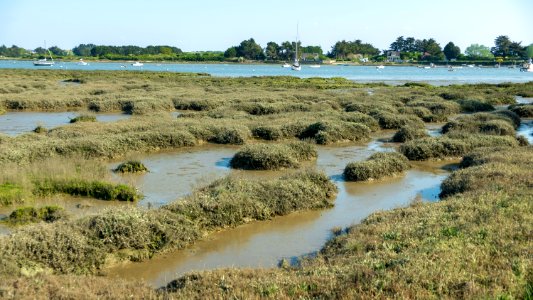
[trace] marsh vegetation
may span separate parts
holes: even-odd
[[[261,180],[230,176],[205,184],[181,199],[154,209],[124,206],[80,218],[56,217],[62,209],[35,206],[13,210],[13,222],[21,224],[14,232],[0,239],[0,292],[4,295],[28,296],[39,291],[51,296],[58,281],[65,283],[61,293],[74,295],[83,289],[89,297],[121,295],[129,289],[137,290],[139,298],[197,298],[203,295],[225,298],[355,298],[468,298],[529,297],[533,288],[530,257],[532,224],[531,168],[532,148],[515,136],[523,117],[530,117],[528,105],[515,105],[513,95],[531,95],[533,83],[492,85],[488,84],[437,87],[421,84],[410,84],[394,87],[381,84],[360,84],[339,78],[295,78],[289,77],[213,78],[200,74],[133,72],[99,72],[6,70],[0,77],[0,111],[62,111],[125,112],[135,117],[117,122],[79,122],[15,136],[0,135],[0,165],[4,171],[0,177],[0,206],[31,203],[58,193],[108,200],[137,201],[141,196],[133,186],[115,183],[106,164],[111,159],[125,159],[165,150],[199,146],[206,143],[237,145],[238,151],[231,161],[232,167],[246,169],[286,169],[286,176]],[[389,129],[398,131],[394,140],[400,144],[397,152],[375,154],[368,160],[347,165],[344,174],[347,180],[368,180],[402,173],[415,160],[462,158],[461,167],[442,183],[441,201],[434,203],[415,201],[411,206],[373,214],[360,224],[336,230],[336,234],[315,257],[301,258],[297,265],[283,264],[283,268],[248,270],[216,270],[194,273],[178,278],[159,290],[114,279],[76,276],[80,274],[97,274],[112,263],[145,260],[167,251],[184,248],[216,231],[299,211],[332,207],[336,188],[328,176],[314,170],[294,170],[317,158],[316,144],[342,146],[369,141],[370,134]],[[444,122],[441,137],[428,137],[424,127],[429,122]],[[123,168],[127,171],[143,169],[135,162]],[[511,105],[508,110],[493,110],[494,105]],[[177,119],[167,112],[181,110]],[[66,80],[79,83],[75,85],[58,84]],[[43,285],[31,285],[36,279]],[[45,220],[32,225],[22,224]]]

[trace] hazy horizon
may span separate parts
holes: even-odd
[[[378,3],[341,0],[332,5],[311,1],[286,1],[274,0],[267,3],[250,5],[247,1],[240,0],[226,1],[223,5],[218,1],[189,2],[185,3],[163,0],[143,1],[139,0],[106,2],[101,0],[94,0],[88,5],[75,4],[64,0],[52,0],[45,2],[33,0],[5,0],[0,3],[0,45],[15,45],[29,49],[42,47],[45,39],[48,47],[57,46],[63,49],[71,49],[80,44],[115,45],[135,45],[145,47],[149,45],[168,45],[177,47],[185,51],[224,51],[246,39],[253,38],[264,48],[269,40],[278,43],[295,40],[296,27],[299,23],[299,37],[303,45],[320,45],[325,53],[338,41],[359,39],[380,49],[388,49],[390,44],[399,36],[414,37],[418,39],[433,38],[443,47],[451,40],[463,50],[472,43],[481,44],[492,47],[497,36],[506,35],[525,46],[533,43],[533,19],[529,16],[533,11],[533,0],[511,0],[497,5],[477,0],[465,2],[454,0],[447,1],[446,6],[438,7],[421,0],[383,2]]]

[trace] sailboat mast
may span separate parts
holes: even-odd
[[[299,29],[299,25],[297,22],[297,28],[296,43],[296,51],[295,60],[297,63],[298,59],[298,45],[299,31],[298,33]]]

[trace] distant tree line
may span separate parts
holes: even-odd
[[[520,42],[513,41],[507,36],[503,35],[496,37],[493,47],[477,44],[472,44],[462,53],[460,48],[452,42],[447,43],[443,48],[433,38],[423,39],[401,36],[391,43],[388,49],[380,50],[369,43],[365,43],[360,40],[348,41],[343,40],[335,43],[329,52],[325,53],[320,46],[303,45],[298,41],[298,58],[309,60],[323,60],[328,58],[339,60],[353,60],[365,58],[370,60],[379,61],[387,60],[392,51],[399,54],[402,61],[448,61],[453,60],[470,61],[519,60],[533,57],[533,44],[524,47]],[[236,61],[245,60],[288,61],[294,59],[296,51],[296,42],[286,41],[279,44],[272,41],[267,43],[264,48],[251,38],[241,42],[239,45],[230,47],[226,51],[184,52],[177,47],[162,45],[142,47],[130,45],[126,46],[113,46],[89,44],[81,44],[70,50],[65,50],[55,46],[46,49],[39,47],[33,50],[28,50],[14,45],[10,47],[0,46],[0,56],[30,58],[47,56],[49,51],[56,57],[79,57],[116,60],[159,60],[182,61]]]

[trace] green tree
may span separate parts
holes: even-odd
[[[88,57],[86,56],[91,56],[91,50],[96,46],[93,44],[81,44],[71,50],[73,51],[73,53],[78,56],[83,56]]]
[[[227,58],[235,58],[237,56],[237,52],[236,47],[231,47],[227,49],[224,53],[224,57]]]
[[[440,46],[433,38],[428,39],[418,40],[415,42],[417,51],[419,51],[423,53],[422,59],[432,61],[441,60],[445,57]]]
[[[458,57],[461,52],[459,47],[454,44],[453,42],[448,42],[450,43],[446,44],[443,50],[444,55],[445,55],[448,60],[455,59]]]
[[[46,55],[48,53],[47,49],[41,48],[43,47],[39,47],[35,49],[34,48],[34,52],[39,55]]]
[[[498,36],[495,40],[495,46],[491,48],[491,51],[494,56],[502,57],[506,57],[510,55],[510,48],[512,43],[508,36],[505,36],[501,35],[503,36]]]
[[[399,36],[390,46],[389,49],[393,51],[405,51],[406,42],[403,36]]]
[[[470,59],[492,59],[495,57],[494,56],[491,52],[489,47],[483,45],[477,44],[472,44],[466,48],[465,51],[465,55]]]
[[[264,55],[263,50],[259,44],[257,44],[253,38],[248,39],[250,40],[246,40],[242,41],[240,45],[236,48],[237,52],[237,56],[243,57],[247,59],[259,60],[264,59]]]
[[[273,42],[268,42],[265,51],[266,58],[272,60],[278,60],[279,58],[280,51],[280,47],[277,43]]]
[[[526,49],[526,54],[527,58],[533,58],[533,44],[530,44]]]

